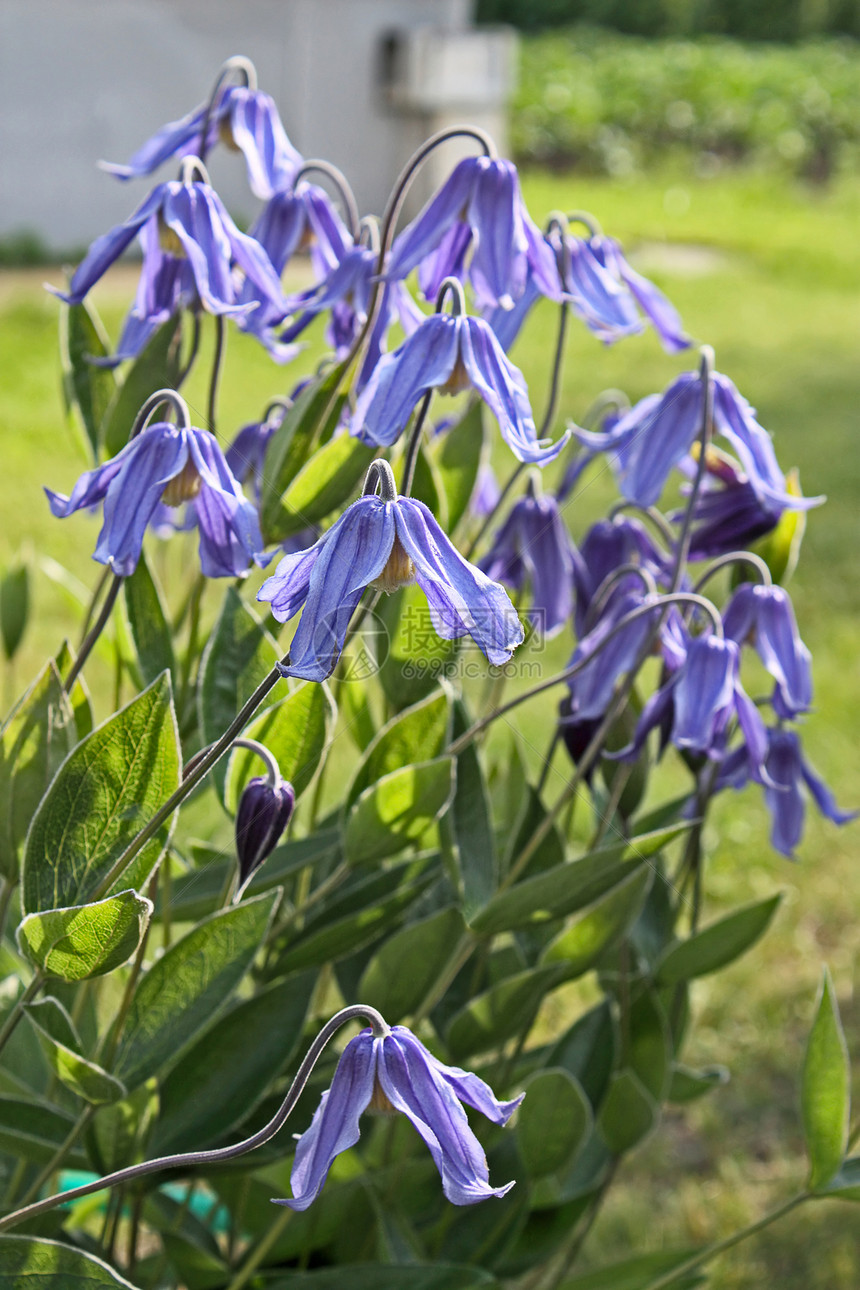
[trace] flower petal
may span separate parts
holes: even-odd
[[[428,317],[398,349],[380,359],[358,399],[353,422],[354,431],[371,443],[388,446],[394,443],[407,422],[416,403],[429,389],[446,383],[454,371],[459,351],[459,320],[447,315],[441,314]]]
[[[202,573],[208,577],[239,576],[245,572],[252,558],[259,564],[266,563],[256,507],[244,497],[240,485],[233,475],[216,440],[209,432],[192,428],[190,432],[190,450],[202,481],[200,491],[193,503],[199,526],[199,545]]]
[[[83,260],[74,273],[67,293],[49,287],[54,293],[69,304],[80,303],[94,284],[114,261],[120,256],[149,218],[160,209],[174,184],[159,184],[124,223],[117,226],[94,241]]]
[[[462,218],[471,196],[477,173],[479,158],[470,156],[458,163],[447,180],[416,217],[395,239],[386,266],[384,276],[388,279],[403,278],[437,246],[454,221]]]
[[[151,425],[131,442],[115,461],[122,457],[122,466],[109,485],[104,504],[104,522],[94,554],[96,560],[109,564],[114,573],[126,576],[134,572],[139,556],[146,527],[161,501],[165,485],[182,470],[188,458],[188,444],[186,435],[179,427],[165,422]]]

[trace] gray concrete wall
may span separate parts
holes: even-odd
[[[472,0],[0,0],[0,238],[18,230],[34,231],[55,249],[79,247],[127,216],[149,190],[147,179],[122,184],[95,168],[99,158],[122,163],[153,131],[206,99],[220,64],[232,54],[246,54],[257,64],[260,86],[277,100],[288,134],[305,156],[322,155],[339,165],[353,184],[362,211],[378,211],[401,164],[417,141],[460,106],[450,103],[440,117],[432,106],[394,104],[379,83],[380,52],[385,33],[424,26],[463,31],[468,23]],[[233,214],[248,219],[258,207],[246,186],[242,158],[219,151],[211,156],[212,179]],[[489,115],[465,93],[463,113],[479,123],[498,124],[498,113]],[[172,178],[176,167],[168,166],[158,178]]]

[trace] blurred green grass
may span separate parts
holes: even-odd
[[[718,369],[730,375],[774,435],[782,466],[798,465],[805,492],[828,494],[827,506],[811,514],[799,568],[791,587],[804,637],[814,653],[817,707],[803,734],[807,752],[845,806],[860,805],[855,733],[860,723],[860,580],[857,557],[860,456],[856,442],[860,387],[860,249],[856,236],[860,182],[847,179],[814,194],[779,178],[738,173],[707,180],[673,168],[625,183],[533,172],[523,178],[527,201],[538,221],[551,209],[592,209],[607,232],[622,239],[635,264],[667,290],[694,336],[715,346]],[[860,942],[857,826],[838,831],[811,812],[797,865],[771,853],[759,789],[718,802],[709,835],[706,919],[732,904],[782,889],[787,896],[773,930],[748,957],[693,991],[697,1023],[686,1059],[693,1065],[720,1060],[732,1069],[732,1083],[684,1113],[670,1112],[660,1133],[634,1153],[585,1249],[588,1264],[613,1260],[642,1248],[681,1246],[716,1238],[753,1219],[804,1181],[796,1087],[822,961],[833,969],[856,1069],[860,1070],[860,1006],[851,998]],[[0,274],[0,441],[2,445],[0,561],[8,562],[22,546],[49,555],[90,589],[101,571],[90,558],[99,524],[93,517],[53,521],[40,486],[68,491],[85,464],[62,409],[57,350],[57,303],[42,290],[40,273]],[[715,1264],[711,1285],[720,1290],[763,1284],[794,1290],[841,1290],[860,1285],[860,1210],[833,1203],[811,1207]],[[600,388],[621,386],[634,399],[665,386],[691,360],[665,356],[651,333],[605,349],[572,320],[557,429],[568,416],[578,420]],[[231,331],[221,400],[220,429],[228,437],[293,381],[254,342]],[[54,582],[37,572],[32,620],[14,676],[6,678],[7,697],[25,685],[66,632],[75,636],[80,616]],[[543,304],[513,353],[529,380],[538,417],[557,324],[553,307]],[[616,494],[606,471],[571,500],[568,517],[578,536]],[[134,273],[119,269],[95,295],[113,337],[133,292]],[[549,706],[523,715],[526,750],[546,748]],[[187,390],[192,408],[202,415],[205,399],[202,377]],[[547,670],[565,662],[568,645],[557,640],[546,657]]]

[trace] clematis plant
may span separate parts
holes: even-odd
[[[754,411],[702,346],[697,370],[645,378],[624,360],[649,322],[670,354],[688,344],[675,308],[592,223],[576,238],[566,216],[532,220],[512,164],[473,126],[440,131],[408,163],[378,218],[359,210],[346,177],[324,159],[302,162],[244,59],[226,64],[207,103],[157,133],[118,173],[129,180],[180,157],[180,178],[159,184],[128,221],[96,241],[60,295],[65,390],[87,458],[69,495],[47,490],[67,543],[81,545],[86,512],[100,515],[94,583],[81,623],[49,623],[57,645],[0,728],[0,1165],[0,1287],[33,1282],[159,1290],[270,1285],[571,1287],[588,1282],[647,1290],[692,1283],[743,1231],[683,1252],[618,1250],[621,1266],[578,1268],[582,1246],[614,1205],[614,1180],[633,1148],[644,1161],[664,1108],[710,1094],[719,1120],[721,1074],[695,1068],[701,978],[751,951],[777,909],[756,832],[749,851],[723,828],[762,795],[775,851],[803,859],[806,798],[836,827],[853,819],[807,760],[815,729],[812,659],[786,585],[808,509]],[[799,1166],[797,1195],[750,1230],[813,1198],[855,1197],[860,1161],[850,1155],[847,1063],[834,990],[824,981],[801,1083],[810,1165]],[[113,347],[89,300],[90,289],[137,235],[144,254],[138,291]],[[202,165],[218,142],[241,147],[259,207],[244,234],[231,223]],[[415,219],[397,228],[410,182],[428,154],[455,136],[471,148]],[[563,380],[571,312],[612,349],[615,389],[590,391],[588,363]],[[0,579],[0,640],[13,659],[29,597],[18,569]],[[731,909],[734,852],[756,856],[755,902]],[[536,362],[515,368],[505,352],[521,327],[537,328]],[[309,281],[285,294],[280,275],[307,249]],[[341,1026],[362,1022],[336,1061],[329,1047]],[[231,329],[262,341],[251,368]],[[85,600],[78,583],[47,561],[51,576]],[[112,1189],[103,1211],[83,1200]]]

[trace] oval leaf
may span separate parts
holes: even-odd
[[[445,692],[440,692],[401,712],[382,728],[369,744],[347,793],[346,804],[350,807],[365,789],[371,786],[387,774],[415,762],[435,758],[441,753],[449,727],[450,713],[450,696]]]
[[[825,971],[820,995],[807,1046],[802,1078],[801,1109],[810,1164],[809,1189],[815,1190],[830,1182],[842,1164],[847,1142],[850,1107],[850,1069],[847,1049],[834,990],[829,973]]]
[[[264,939],[279,893],[254,898],[208,919],[183,937],[152,965],[140,981],[131,1004],[115,1062],[114,1071],[131,1089],[157,1072],[163,1064],[176,1058],[202,1030],[211,1024],[251,964]]]
[[[94,461],[98,461],[100,428],[103,417],[116,392],[116,379],[113,370],[88,362],[89,357],[105,357],[108,353],[107,337],[97,314],[88,301],[75,305],[62,307],[60,315],[60,352],[63,371],[63,388],[67,409],[74,413],[76,421],[84,433],[86,444]]]
[[[38,1034],[52,1070],[63,1085],[74,1093],[93,1105],[109,1104],[125,1096],[126,1090],[123,1084],[95,1063],[88,1060],[72,1048],[57,1040],[37,1023],[32,1010],[28,1009],[28,1015]]]
[[[517,1125],[517,1142],[527,1170],[534,1179],[556,1173],[570,1165],[590,1131],[592,1117],[590,1103],[578,1082],[564,1069],[549,1069],[540,1072],[527,1082],[525,1099],[519,1109]]]
[[[99,435],[109,456],[114,456],[126,445],[130,431],[138,410],[153,391],[165,388],[175,389],[181,372],[181,313],[178,312],[159,327],[129,368],[122,384],[115,390],[102,416]]]
[[[302,468],[281,499],[277,517],[271,527],[278,540],[297,533],[321,521],[334,510],[353,498],[359,481],[376,454],[377,448],[349,435],[344,434],[323,445]]]
[[[126,962],[136,952],[154,906],[131,889],[95,903],[37,912],[26,916],[16,930],[19,948],[31,961],[50,975],[72,983],[105,974]]]
[[[608,1148],[614,1153],[619,1155],[629,1150],[647,1134],[657,1123],[659,1112],[657,1104],[634,1073],[624,1069],[613,1076],[598,1118],[599,1131]]]
[[[165,670],[173,672],[174,662],[171,633],[161,595],[145,560],[145,555],[142,551],[134,572],[123,580],[123,593],[130,634],[143,684],[149,684]]]
[[[96,1290],[100,1287],[120,1287],[126,1290],[135,1290],[134,1286],[100,1259],[59,1242],[42,1238],[21,1236],[2,1236],[0,1240],[0,1282],[5,1290]]]
[[[22,884],[22,902],[25,913],[51,911],[86,902],[99,892],[100,885],[128,844],[179,784],[180,754],[169,676],[165,673],[144,692],[83,740],[63,763],[33,819],[25,850]],[[117,878],[113,888],[141,887],[160,858],[170,836],[172,820],[165,822]]]
[[[26,564],[21,564],[8,570],[0,580],[0,634],[5,655],[8,661],[13,658],[20,644],[27,622],[29,610],[29,570]]]
[[[653,872],[644,866],[637,866],[636,871],[625,878],[592,905],[566,930],[549,945],[543,956],[543,962],[562,965],[567,979],[579,976],[595,964],[601,954],[622,937],[637,918],[645,900]]]
[[[388,938],[370,961],[361,978],[357,993],[359,998],[379,1010],[391,1025],[418,1008],[449,962],[465,931],[463,917],[458,909],[449,907],[415,923],[411,923]]]
[[[347,816],[344,832],[344,849],[347,862],[352,865],[368,864],[395,854],[422,836],[447,806],[454,790],[454,761],[450,757],[404,767],[385,776],[362,793]]]
[[[446,1041],[453,1056],[459,1058],[490,1049],[519,1033],[532,1022],[545,995],[560,983],[564,976],[557,966],[545,966],[520,972],[506,978],[475,998],[454,1017],[446,1033]]]
[[[769,924],[781,900],[781,893],[764,900],[748,905],[713,923],[668,950],[659,963],[656,976],[660,984],[672,985],[716,971],[739,957],[761,937]]]

